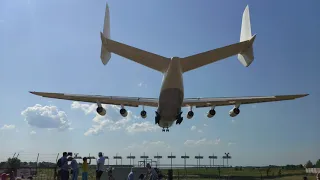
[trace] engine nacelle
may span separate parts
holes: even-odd
[[[194,116],[194,112],[190,110],[187,114],[187,118],[190,119]]]
[[[216,111],[213,109],[211,109],[207,114],[208,119],[209,118],[212,118],[214,115],[215,117]]]
[[[233,117],[237,116],[240,112],[239,108],[234,108],[230,110],[229,113],[230,116]]]
[[[126,117],[128,114],[127,110],[123,108],[120,109],[120,114],[124,117]]]
[[[97,107],[96,111],[97,111],[98,114],[102,116],[106,115],[106,110],[102,107]]]
[[[146,118],[147,116],[147,112],[144,110],[142,110],[140,114],[142,118]]]

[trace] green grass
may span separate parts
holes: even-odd
[[[263,176],[263,179],[268,179],[291,180],[302,180],[305,175],[305,169],[297,170],[282,170],[280,178],[278,175],[279,168],[271,168],[269,173],[269,177],[267,177],[266,169],[243,168],[241,171],[239,170],[236,171],[234,168],[221,168],[220,174],[223,178],[223,176],[233,176],[232,180],[233,179],[243,179],[247,180],[260,179],[261,175]],[[203,168],[199,169],[195,168],[187,168],[186,170],[182,169],[174,169],[173,172],[175,178],[173,179],[178,179],[178,175],[181,180],[185,179],[206,180],[210,179],[214,179],[219,176],[219,172],[217,168]],[[47,168],[38,170],[38,176],[34,180],[54,180],[54,170],[51,168]],[[95,168],[90,168],[88,176],[89,180],[95,180]],[[308,176],[308,180],[316,180],[315,175]],[[161,169],[162,173],[167,176],[168,169]],[[80,170],[78,179],[81,180],[81,172]]]

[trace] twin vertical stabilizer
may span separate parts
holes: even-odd
[[[110,15],[109,10],[108,3],[106,3],[105,16],[104,21],[103,36],[109,39],[110,39]],[[103,44],[101,46],[101,53],[100,57],[103,64],[106,65],[109,61],[111,58],[111,54]],[[103,38],[101,35],[101,39]]]
[[[252,46],[255,39],[256,35],[252,36],[251,30],[251,26],[249,10],[249,6],[247,5],[243,13],[242,19],[242,23],[240,37],[240,42],[243,42],[248,40],[251,41],[250,46],[246,49],[240,53],[238,55],[238,60],[246,67],[247,67],[252,63],[254,59],[253,48]]]

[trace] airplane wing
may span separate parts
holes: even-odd
[[[29,92],[31,93],[40,96],[49,98],[60,99],[77,101],[86,102],[106,104],[119,105],[121,105],[133,107],[137,107],[140,105],[148,106],[153,107],[157,107],[158,105],[158,99],[154,98],[147,98],[131,97],[111,96],[91,95],[70,94],[58,93],[38,92]]]
[[[204,107],[223,106],[233,105],[250,104],[268,102],[282,101],[287,100],[291,100],[307,96],[309,94],[298,94],[296,95],[289,95],[269,96],[255,96],[249,97],[231,97],[211,98],[188,98],[184,99],[182,106],[184,107],[191,106],[198,108]]]

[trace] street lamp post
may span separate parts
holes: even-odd
[[[184,156],[182,156],[180,157],[184,159],[184,167],[186,171],[186,159],[189,159],[189,156],[186,155],[186,152]]]
[[[197,159],[197,165],[199,169],[200,167],[200,160],[203,159],[203,156],[200,156],[200,152],[198,156],[195,156],[195,159]]]
[[[144,168],[146,166],[146,162],[149,157],[150,156],[146,156],[144,151],[144,155],[139,157],[142,159],[144,159]]]
[[[173,156],[171,151],[171,156],[169,156],[167,157],[171,159],[171,171],[172,169],[172,159],[176,158],[176,156]]]
[[[214,154],[211,156],[209,156],[210,162],[210,168],[211,166],[211,159],[212,161],[212,167],[214,167],[214,159],[217,159],[217,156],[214,156]]]
[[[226,159],[227,161],[227,166],[228,168],[228,159],[231,159],[231,156],[228,155],[231,153],[225,153],[225,156],[223,156],[223,167],[224,165],[224,159]]]
[[[158,163],[160,166],[160,160],[162,157],[163,156],[159,156],[157,152],[157,155],[153,157],[156,159],[157,159],[156,167],[158,167]]]

